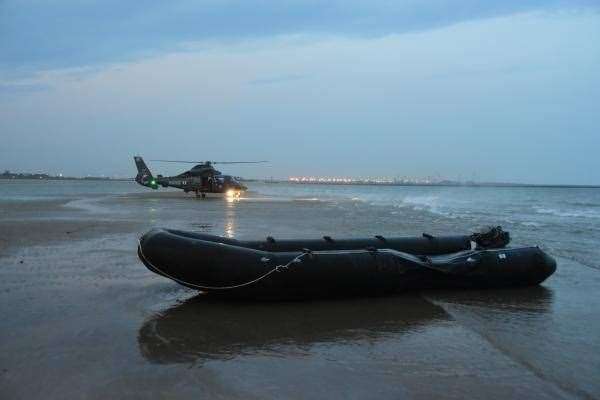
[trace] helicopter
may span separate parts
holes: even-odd
[[[160,186],[165,187],[173,187],[184,190],[185,193],[194,192],[197,197],[205,198],[207,193],[223,193],[229,196],[239,196],[241,192],[246,191],[247,187],[240,183],[238,179],[229,175],[224,175],[213,167],[214,164],[249,164],[264,163],[268,161],[185,161],[163,160],[150,160],[152,161],[172,163],[187,163],[196,164],[189,170],[174,176],[166,176],[158,175],[154,177],[141,156],[134,156],[134,160],[138,171],[135,181],[141,185],[149,188],[156,189]]]

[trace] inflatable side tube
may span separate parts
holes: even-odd
[[[334,250],[311,252],[268,252],[220,243],[182,237],[163,230],[154,230],[141,237],[138,250],[140,258],[149,269],[188,287],[210,293],[239,297],[279,299],[361,295],[379,295],[408,290],[418,290],[430,288],[479,288],[525,286],[538,284],[552,274],[556,268],[555,261],[536,247],[510,249],[465,251],[445,256],[417,256],[392,250]]]
[[[350,239],[338,239],[327,236],[322,239],[294,240],[276,240],[270,237],[263,241],[244,241],[207,234],[175,230],[164,230],[172,234],[187,238],[227,244],[234,246],[271,252],[293,252],[308,249],[312,251],[337,250],[348,250],[374,248],[379,249],[391,249],[408,253],[428,255],[445,254],[465,250],[470,250],[472,246],[470,236],[409,237],[397,238],[385,238],[379,235],[372,238]]]

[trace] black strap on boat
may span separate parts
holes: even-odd
[[[383,242],[386,242],[387,241],[386,238],[381,235],[375,235],[374,237],[379,240]]]
[[[432,235],[427,233],[423,233],[422,236],[430,240],[433,240],[435,237]]]
[[[335,242],[334,241],[331,237],[332,236],[323,236],[323,238],[326,242],[331,243]]]
[[[269,244],[270,243],[274,244],[276,242],[274,238],[271,236],[267,236],[266,240]]]

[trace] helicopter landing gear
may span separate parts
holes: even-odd
[[[206,198],[206,194],[203,192],[198,191],[200,190],[195,190],[195,196],[197,197],[201,197],[202,199]]]

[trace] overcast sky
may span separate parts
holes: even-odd
[[[133,154],[151,158],[202,160],[271,160],[267,165],[222,167],[223,172],[250,177],[285,177],[293,175],[457,177],[514,182],[600,184],[600,1],[487,0],[309,1],[262,0],[200,1],[4,1],[0,1],[0,169],[84,175],[134,175]],[[178,173],[178,166],[149,163],[154,173]]]

